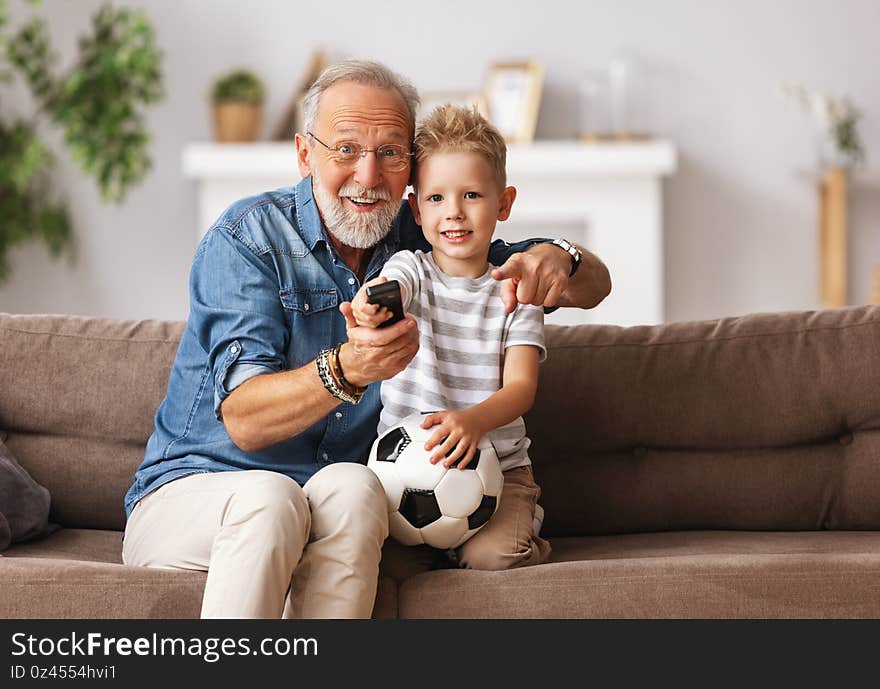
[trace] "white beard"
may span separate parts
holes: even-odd
[[[390,231],[392,223],[399,209],[399,204],[392,201],[389,192],[383,188],[364,190],[353,184],[343,185],[336,197],[326,191],[319,178],[317,171],[313,170],[314,192],[322,218],[328,231],[344,245],[358,249],[367,249],[373,247],[385,238]],[[380,200],[371,212],[357,212],[346,208],[343,204],[342,197],[358,197]]]

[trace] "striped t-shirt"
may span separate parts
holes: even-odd
[[[408,415],[424,411],[462,410],[482,402],[502,387],[505,348],[516,345],[531,345],[540,348],[540,361],[546,357],[543,330],[543,308],[519,304],[511,314],[506,313],[500,297],[502,283],[490,277],[491,266],[480,278],[450,277],[435,264],[431,253],[400,251],[387,262],[381,273],[390,280],[398,280],[403,288],[404,309],[416,318],[420,336],[420,348],[407,368],[381,385],[382,408],[378,430],[380,434]],[[487,435],[495,447],[503,471],[530,464],[527,451],[529,444],[522,416],[491,432]]]

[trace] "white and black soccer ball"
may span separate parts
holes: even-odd
[[[424,445],[435,430],[420,428],[426,412],[409,416],[380,435],[374,443],[367,464],[377,475],[384,487],[388,502],[390,531],[392,536],[404,545],[416,545],[424,543],[437,548],[445,549],[458,547],[485,525],[498,508],[503,482],[503,478],[497,454],[488,438],[483,438],[473,459],[463,470],[454,464],[448,469],[441,463],[431,464]]]

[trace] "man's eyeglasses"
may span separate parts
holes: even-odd
[[[368,149],[355,142],[343,142],[334,147],[328,145],[316,137],[311,131],[305,133],[323,146],[329,151],[331,160],[338,164],[353,167],[361,157],[369,153],[375,153],[378,163],[385,172],[396,172],[405,169],[412,154],[405,146],[396,144],[384,144],[374,149]]]

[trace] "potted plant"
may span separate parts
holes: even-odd
[[[66,202],[53,175],[53,157],[47,124],[57,127],[74,160],[97,182],[103,201],[122,201],[129,190],[145,178],[152,165],[147,149],[151,137],[146,125],[146,110],[162,97],[161,54],[155,42],[153,28],[146,14],[105,4],[92,16],[92,30],[79,38],[77,55],[65,70],[58,69],[59,56],[53,46],[47,21],[34,11],[13,26],[6,1],[0,0],[0,96],[3,106],[0,110],[0,284],[11,275],[10,251],[15,245],[42,238],[54,257],[73,247],[73,226]],[[32,112],[15,114],[6,101],[6,92],[14,73],[32,95]]]
[[[851,169],[865,162],[865,150],[857,128],[858,122],[863,113],[847,98],[837,98],[810,90],[800,84],[783,83],[781,87],[783,94],[797,101],[805,111],[812,115],[816,128],[816,145],[819,167],[823,170],[836,167]]]
[[[261,132],[263,103],[265,96],[265,88],[261,79],[250,70],[240,69],[219,77],[215,82],[212,91],[213,115],[216,140],[220,142],[251,142],[258,139]]]

